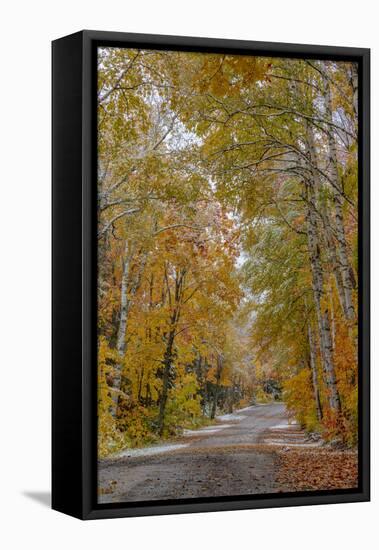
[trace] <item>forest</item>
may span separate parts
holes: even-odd
[[[323,60],[105,47],[98,49],[98,316],[98,450],[101,458],[128,447],[137,447],[180,435],[184,430],[214,423],[217,415],[254,404],[284,401],[289,414],[308,432],[352,448],[358,441],[358,75],[355,63]]]

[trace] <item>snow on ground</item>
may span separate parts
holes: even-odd
[[[114,457],[134,457],[147,456],[169,452],[176,450],[180,448],[184,448],[188,446],[188,444],[166,444],[162,445],[158,445],[142,448],[126,449],[112,456]]]
[[[271,430],[276,430],[287,429],[289,428],[289,424],[287,423],[279,424],[271,427]]]
[[[295,422],[287,422],[289,423],[285,423],[279,424],[270,428],[272,430],[277,430],[288,429],[292,427],[297,427],[297,423]]]
[[[238,410],[234,412],[236,413],[240,413],[242,412],[249,411],[257,407],[257,405],[252,405],[245,407],[241,409],[238,409]]]
[[[299,443],[295,442],[291,442],[285,439],[280,440],[276,439],[278,440],[265,439],[264,442],[267,445],[279,446],[284,447],[303,447],[301,448],[319,447],[323,445],[322,441],[314,442],[305,442]]]
[[[293,420],[283,420],[280,424],[270,427],[269,432],[274,439],[269,436],[264,439],[264,443],[268,445],[291,447],[317,447],[322,445],[322,441],[312,441],[308,439],[303,431],[299,431],[299,424]],[[278,435],[280,437],[274,437]],[[295,428],[296,431],[292,430]]]
[[[231,414],[227,414],[220,416],[217,417],[218,420],[226,421],[239,420],[246,418],[246,416],[238,414],[239,413],[229,413]]]
[[[211,433],[215,433],[222,430],[226,428],[230,428],[232,426],[228,424],[220,424],[218,425],[214,425],[201,428],[196,430],[184,429],[183,434],[186,437],[197,435],[207,435]]]
[[[219,416],[216,417],[217,421],[218,420],[226,421],[241,420],[247,417],[240,413],[247,412],[254,409],[258,406],[264,406],[262,405],[253,405],[246,407],[237,410],[232,413],[226,414]]]
[[[151,456],[152,455],[170,452],[178,449],[187,447],[190,443],[182,444],[169,444],[157,445],[142,448],[125,449],[113,455],[112,458],[133,457]],[[199,435],[207,436],[231,427],[231,424],[216,424],[214,425],[208,426],[195,430],[184,429],[183,433],[184,437],[187,437]],[[236,411],[234,413],[217,416],[215,420],[232,421],[236,420],[239,421],[247,417],[239,413],[245,411],[252,409],[254,407],[250,406]]]

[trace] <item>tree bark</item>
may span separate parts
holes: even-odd
[[[338,294],[341,309],[346,319],[348,315],[347,310],[346,298],[343,283],[339,262],[337,255],[337,250],[334,238],[331,220],[325,204],[321,204],[320,209],[320,214],[322,219],[324,230],[325,240],[325,244],[328,251],[329,259],[333,273]]]
[[[317,212],[315,186],[315,174],[313,173],[313,178],[305,180],[307,199],[307,205],[306,220],[308,240],[308,248],[312,278],[312,286],[319,332],[320,348],[323,367],[328,388],[328,396],[330,407],[338,412],[340,411],[340,400],[336,380],[332,349],[332,343],[329,318],[329,312],[326,306],[323,311],[324,281],[323,267],[321,260],[321,239],[320,239],[316,213]],[[312,158],[314,154],[314,147],[312,131],[309,125],[307,125],[308,149],[308,155]]]
[[[353,104],[355,116],[358,117],[358,67],[357,63],[353,62],[351,64],[351,84],[353,92]]]
[[[216,383],[214,387],[213,398],[211,413],[210,418],[213,419],[215,418],[217,409],[217,404],[219,392],[222,368],[223,366],[222,357],[218,353],[217,358],[216,382]]]
[[[169,385],[171,371],[173,367],[172,365],[173,361],[173,346],[175,335],[175,328],[172,328],[170,332],[167,340],[167,344],[164,356],[163,364],[164,366],[162,384],[162,390],[160,398],[160,402],[158,422],[158,432],[161,437],[163,435],[165,414],[167,402]]]
[[[310,322],[308,322],[308,332],[309,350],[310,364],[312,375],[312,382],[314,394],[315,403],[316,407],[317,418],[320,423],[323,417],[322,405],[321,405],[319,385],[318,378],[316,356],[317,356],[315,343],[314,340],[312,328]]]
[[[308,243],[312,277],[312,285],[320,338],[320,348],[324,372],[325,372],[329,395],[328,395],[330,407],[338,411],[340,410],[340,400],[336,382],[335,370],[333,361],[332,346],[328,307],[322,311],[323,285],[323,273],[320,255],[320,245],[318,235],[316,217],[310,206],[307,213]],[[314,199],[311,199],[313,192],[311,191],[312,185],[308,184],[308,197],[311,205]]]
[[[333,351],[335,348],[336,326],[335,317],[335,313],[334,309],[333,298],[332,290],[329,286],[328,292],[329,298],[330,313],[331,321],[331,331],[332,343]]]
[[[120,311],[116,347],[120,360],[114,367],[113,385],[111,413],[113,417],[116,417],[121,386],[123,362],[127,348],[127,327],[129,314],[133,299],[140,286],[147,259],[147,253],[143,252],[141,257],[140,262],[136,275],[132,279],[130,274],[131,264],[133,257],[133,250],[130,249],[128,241],[126,239],[125,246],[123,264],[123,270],[121,284]]]
[[[163,360],[163,366],[162,389],[159,406],[158,425],[158,432],[161,437],[163,435],[164,429],[165,414],[168,396],[170,378],[172,373],[174,358],[174,342],[178,323],[180,318],[183,292],[186,269],[182,269],[179,276],[176,277],[175,284],[175,292],[174,296],[175,302],[174,309],[170,321],[170,329],[166,341],[166,347]]]
[[[353,293],[353,289],[356,285],[354,274],[349,259],[343,216],[343,207],[342,190],[337,161],[337,150],[335,136],[332,128],[329,128],[328,137],[329,161],[329,170],[331,177],[335,184],[332,188],[335,216],[335,231],[337,242],[337,252],[343,287],[345,299],[345,305],[344,312],[347,320],[351,321],[356,319],[356,315],[352,297]],[[330,84],[328,79],[324,77],[326,119],[332,122],[332,97]],[[337,191],[341,189],[341,192]]]

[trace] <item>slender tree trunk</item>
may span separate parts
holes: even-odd
[[[140,403],[142,402],[142,391],[144,372],[144,368],[142,368],[141,373],[139,379],[138,389],[138,393],[137,398]]]
[[[163,360],[164,369],[163,367],[162,390],[160,398],[158,421],[158,432],[161,437],[164,431],[164,424],[170,379],[173,370],[174,354],[174,342],[178,323],[180,318],[184,283],[186,271],[186,269],[182,269],[179,276],[176,277],[175,284],[175,294],[174,292],[175,306],[170,321],[170,330],[166,342],[166,347]]]
[[[133,280],[130,274],[131,264],[133,256],[133,251],[129,249],[128,241],[126,239],[125,244],[121,288],[119,325],[118,327],[116,347],[120,360],[114,367],[113,385],[111,413],[114,418],[116,416],[121,388],[121,383],[123,363],[127,348],[127,327],[130,309],[134,297],[140,286],[144,269],[147,261],[147,253],[142,254],[137,272]]]
[[[119,322],[117,334],[116,348],[120,358],[124,357],[126,346],[126,332],[130,303],[128,296],[128,290],[130,269],[131,257],[132,255],[129,249],[128,241],[126,239],[125,244],[121,287]],[[114,418],[116,416],[121,386],[122,363],[118,362],[114,367],[112,400],[111,413]]]
[[[311,212],[309,208],[307,217],[308,233],[308,246],[309,250],[312,275],[312,285],[315,305],[320,337],[320,348],[324,371],[326,376],[329,394],[329,402],[332,409],[340,410],[340,401],[336,381],[332,352],[332,341],[330,329],[329,315],[328,308],[322,311],[323,284],[323,275],[320,254],[320,250],[316,228],[315,216]]]
[[[335,280],[341,308],[346,319],[349,319],[349,309],[343,274],[335,240],[337,233],[330,217],[325,198],[320,201],[317,212],[322,221],[323,227],[323,232],[330,262]],[[316,148],[312,129],[309,124],[307,127],[307,138],[308,142],[310,159],[313,166],[317,166],[317,161]],[[315,169],[312,170],[313,180],[316,187],[315,191],[315,195],[320,194],[321,188],[321,183]]]
[[[227,411],[230,415],[233,412],[235,395],[236,389],[236,385],[235,376],[233,376],[231,385],[227,388],[226,402],[227,406]]]
[[[357,63],[353,62],[352,64],[351,62],[351,84],[353,92],[353,104],[355,116],[358,117],[358,67]]]
[[[337,255],[337,250],[334,238],[332,224],[324,201],[320,206],[320,214],[322,219],[325,238],[325,243],[328,251],[329,259],[332,269],[335,281],[341,308],[346,320],[348,314],[343,282],[339,262]]]
[[[214,419],[216,415],[218,398],[219,392],[220,383],[223,364],[220,354],[219,355],[218,353],[217,358],[216,382],[216,383],[214,387],[213,398],[211,413],[210,418]]]
[[[317,370],[316,353],[316,349],[312,329],[310,322],[308,322],[308,332],[309,348],[310,364],[312,375],[312,382],[314,394],[315,403],[316,407],[317,418],[320,423],[323,417],[322,407],[320,398],[320,394],[318,378]]]
[[[147,382],[146,387],[145,398],[145,402],[147,407],[150,407],[152,403],[151,393],[150,384],[151,383]]]
[[[356,317],[352,296],[354,287],[356,286],[355,277],[349,260],[348,249],[345,232],[343,214],[343,199],[340,190],[342,190],[340,178],[338,170],[336,141],[333,130],[329,127],[328,136],[329,162],[329,171],[335,185],[332,187],[335,215],[335,230],[337,242],[337,252],[341,273],[346,305],[345,312],[346,318],[352,322]],[[332,122],[332,99],[330,83],[328,79],[324,77],[326,118]]]
[[[342,411],[341,410],[341,404],[339,392],[337,386],[337,382],[335,370],[333,360],[333,349],[330,325],[329,313],[327,307],[324,312],[322,317],[323,327],[325,342],[325,347],[326,355],[328,359],[326,363],[327,367],[328,376],[329,392],[330,392],[329,399],[331,408],[338,412]]]
[[[340,400],[336,380],[333,358],[333,352],[328,308],[324,306],[323,311],[324,279],[321,257],[321,240],[319,236],[319,232],[316,213],[317,212],[315,188],[315,173],[311,179],[306,181],[307,206],[306,220],[308,239],[308,247],[312,278],[312,286],[320,338],[320,347],[322,362],[328,388],[328,395],[330,407],[338,412],[340,411]],[[312,131],[309,125],[307,125],[308,135],[309,156],[314,155],[314,147]]]
[[[161,437],[163,435],[164,427],[164,423],[165,413],[167,402],[168,392],[173,360],[173,346],[175,335],[175,328],[172,328],[169,334],[163,362],[164,368],[163,373],[162,386],[162,390],[160,398],[160,402],[158,422],[158,432]]]
[[[335,349],[335,341],[336,331],[335,314],[333,302],[333,298],[332,289],[329,287],[328,291],[330,308],[331,324],[331,329],[332,345],[334,351]]]

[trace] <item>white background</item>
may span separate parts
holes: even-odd
[[[170,34],[366,47],[372,47],[373,90],[372,177],[374,248],[379,229],[377,174],[378,128],[376,123],[378,86],[378,21],[373,0],[277,0],[266,1],[220,0],[215,1],[145,0],[134,2],[123,0],[63,0],[59,2],[36,0],[18,2],[14,0],[2,3],[0,86],[1,99],[0,134],[1,145],[0,192],[0,237],[1,241],[0,296],[1,317],[0,376],[0,440],[2,466],[0,470],[0,542],[5,549],[21,548],[56,549],[140,548],[169,549],[237,548],[340,549],[372,548],[378,539],[378,456],[375,452],[379,399],[375,392],[377,347],[373,338],[373,448],[373,502],[327,506],[83,522],[50,510],[45,503],[50,484],[50,109],[50,41],[83,28],[147,33]],[[373,249],[373,337],[378,326],[378,256]]]

